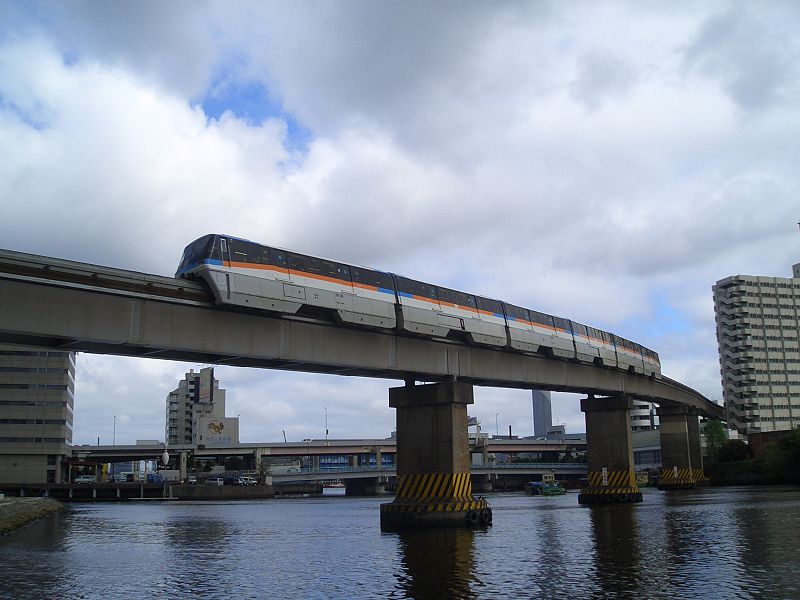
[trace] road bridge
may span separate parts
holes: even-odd
[[[724,410],[698,392],[668,377],[655,378],[570,360],[517,353],[501,348],[486,348],[453,341],[400,335],[396,330],[380,331],[347,327],[328,321],[215,306],[208,290],[197,282],[9,251],[0,251],[0,342],[98,353],[402,380],[408,385],[390,390],[390,405],[398,409],[398,449],[406,458],[399,463],[404,471],[397,501],[383,512],[387,521],[411,522],[419,511],[459,513],[487,509],[472,502],[467,471],[466,406],[473,402],[472,385],[586,393],[581,409],[586,412],[590,484],[580,498],[582,502],[641,500],[633,475],[629,411],[634,397],[657,403],[668,426],[662,435],[662,445],[673,464],[674,486],[695,485],[699,452],[698,414],[722,419]],[[428,490],[438,494],[419,504],[419,493]],[[435,384],[415,386],[415,381]]]

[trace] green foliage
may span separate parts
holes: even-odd
[[[728,483],[783,483],[800,481],[800,428],[796,428],[790,435],[776,443],[764,445],[758,457],[750,458],[749,447],[739,440],[731,440],[722,445],[717,454],[717,463],[709,466],[708,473],[713,481]]]
[[[744,442],[740,440],[729,440],[722,444],[717,453],[717,459],[719,463],[728,463],[742,461],[750,458],[750,450],[748,445]]]
[[[703,435],[706,442],[706,451],[711,463],[717,462],[720,448],[727,442],[727,433],[721,421],[715,419],[704,422]]]

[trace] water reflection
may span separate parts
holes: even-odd
[[[604,595],[617,596],[632,592],[639,587],[638,579],[640,571],[641,552],[639,539],[639,526],[637,516],[638,505],[601,505],[589,507],[592,535],[594,546],[594,573],[595,583]]]
[[[396,534],[400,540],[402,572],[396,574],[400,588],[406,597],[419,599],[430,598],[434,599],[447,598],[477,598],[472,586],[475,581],[474,532],[468,529],[454,528],[441,528],[429,530],[412,530]]]
[[[544,499],[504,493],[492,496],[496,524],[485,530],[447,529],[386,534],[380,531],[378,498],[335,498],[224,503],[96,504],[70,506],[62,516],[50,517],[0,540],[0,598],[169,598],[173,600],[200,598],[534,598],[800,598],[800,566],[793,551],[800,536],[800,488],[711,489],[683,493],[648,491],[643,505],[578,507],[574,495]]]

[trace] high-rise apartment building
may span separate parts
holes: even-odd
[[[212,445],[233,445],[239,443],[238,430],[238,418],[225,418],[225,390],[219,388],[219,381],[214,379],[214,368],[203,368],[196,374],[192,368],[179,383],[178,388],[169,393],[166,400],[166,425],[165,438],[168,444],[191,444],[195,446]]]
[[[736,275],[720,280],[713,287],[717,336],[719,349],[724,402],[729,426],[744,434],[791,429],[800,426],[800,345],[798,338],[800,323],[800,263],[793,266],[793,278],[751,276]]]
[[[51,351],[13,346],[0,346],[0,483],[59,483],[68,481],[68,464],[64,459],[71,453],[76,359],[74,352]]]
[[[634,406],[630,411],[631,417],[631,431],[646,431],[656,429],[658,425],[658,417],[657,419],[654,404],[635,399]]]

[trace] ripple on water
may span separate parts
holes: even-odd
[[[378,507],[386,498],[332,498],[220,503],[106,504],[73,505],[66,513],[48,518],[0,540],[0,596],[12,598],[204,597],[377,598],[632,597],[655,598],[696,597],[800,597],[800,568],[792,553],[800,534],[800,492],[797,488],[711,489],[690,493],[647,492],[641,506],[578,507],[575,494],[552,498],[536,498],[515,494],[490,495],[496,525],[486,530],[445,530],[380,533]]]

